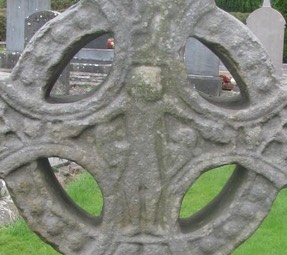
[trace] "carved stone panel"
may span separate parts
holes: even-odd
[[[287,184],[286,159],[282,152],[286,151],[287,96],[285,88],[280,82],[266,53],[253,35],[241,24],[224,12],[217,8],[213,0],[189,0],[181,1],[83,0],[51,21],[41,29],[28,45],[20,60],[9,78],[1,81],[0,178],[4,178],[17,206],[33,231],[63,254],[103,254],[108,255],[135,254],[139,255],[156,254],[196,254],[229,254],[255,231],[269,211],[278,191]],[[113,33],[115,37],[115,56],[111,72],[101,85],[90,93],[80,97],[52,97],[50,92],[58,76],[76,52],[90,41],[106,33]],[[201,95],[190,86],[181,51],[190,36],[196,38],[212,50],[230,70],[241,90],[241,96],[230,101],[214,99]],[[104,206],[101,217],[94,217],[75,205],[60,186],[46,158],[53,156],[68,159],[88,170],[99,184],[104,198]],[[215,167],[232,163],[237,165],[236,170],[220,194],[208,206],[192,217],[185,219],[179,217],[181,202],[187,190],[204,172]]]

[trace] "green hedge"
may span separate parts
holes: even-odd
[[[0,41],[6,41],[6,16],[5,12],[0,12]]]
[[[60,0],[62,1],[56,0],[51,0],[51,6],[53,10],[57,10],[60,11],[66,9],[72,5],[80,1],[78,0]]]
[[[6,8],[6,0],[0,0],[0,8]]]
[[[284,17],[287,22],[287,1],[285,0],[273,0],[272,2],[272,6],[280,12]],[[286,63],[287,63],[287,28],[285,28],[285,34],[284,45],[284,49],[283,62]]]
[[[246,21],[248,17],[250,14],[250,13],[235,12],[233,12],[229,13],[238,19],[245,24],[246,24]]]
[[[217,6],[229,12],[234,12],[249,13],[258,8],[261,7],[262,3],[263,0],[216,0],[216,2]]]

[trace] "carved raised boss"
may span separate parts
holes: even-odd
[[[245,27],[233,18],[216,7],[214,0],[110,0],[83,0],[54,19],[41,29],[27,47],[9,79],[1,81],[1,119],[0,176],[5,179],[18,208],[33,230],[60,252],[71,254],[228,254],[253,233],[267,214],[278,191],[287,184],[286,171],[287,111],[286,90],[274,74],[274,69],[261,46]],[[62,70],[75,53],[89,41],[107,32],[114,32],[116,44],[113,68],[106,80],[93,92],[81,97],[52,98],[49,93]],[[230,70],[240,86],[241,96],[228,103],[203,97],[189,84],[181,52],[189,35],[195,37],[216,53]],[[97,218],[87,214],[70,201],[56,180],[47,160],[51,155],[74,161],[89,171],[99,183],[104,199],[103,215]],[[205,209],[189,219],[179,219],[180,206],[184,194],[200,175],[209,169],[229,163],[236,163],[238,167],[218,198]]]

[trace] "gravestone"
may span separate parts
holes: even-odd
[[[114,50],[112,49],[108,49],[107,46],[107,42],[110,37],[109,32],[98,37],[97,39],[93,40],[86,45],[76,54],[75,58],[77,59],[76,61],[84,62],[88,63],[111,62],[113,61],[114,55]]]
[[[247,20],[247,25],[250,30],[255,34],[263,45],[270,57],[276,69],[278,75],[282,76],[283,72],[282,71],[283,53],[284,45],[284,36],[285,26],[286,22],[282,14],[276,10],[272,8],[269,0],[264,0],[263,6],[251,13]]]
[[[8,0],[7,3],[7,24],[6,45],[7,51],[14,52],[22,52],[24,48],[24,44],[25,18],[34,13],[38,11],[51,9],[51,5],[50,0]]]
[[[48,10],[43,10],[45,11],[40,11],[33,13],[25,18],[25,30],[24,35],[25,47],[27,44],[39,29],[49,21],[51,20],[60,14],[59,12]]]
[[[51,20],[60,14],[61,13],[53,11],[47,10],[46,11],[42,11],[36,12],[32,14],[25,19],[25,45],[27,44],[38,30],[49,21]],[[71,69],[70,65],[67,65],[67,66],[61,74],[58,79],[57,82],[52,91],[52,94],[57,95],[65,95],[69,93],[70,83],[70,69]]]
[[[85,48],[98,49],[107,49],[107,42],[110,37],[110,35],[109,34],[105,34],[92,41],[88,43],[85,47]]]
[[[220,61],[216,55],[199,41],[194,38],[188,38],[185,49],[185,62],[191,83],[196,89],[209,95],[218,96],[220,93],[222,85],[222,81],[219,77],[219,69]]]
[[[7,7],[6,12],[7,16],[6,21],[6,50],[0,54],[0,64],[1,68],[13,68],[17,62],[24,48],[24,44],[25,18],[31,14],[38,11],[51,9],[51,5],[50,0],[8,0],[7,3]]]
[[[175,0],[141,1],[132,4],[127,1],[82,0],[72,8],[58,16],[36,34],[34,38],[27,46],[21,58],[9,78],[0,80],[1,101],[0,158],[0,178],[3,178],[21,214],[40,237],[63,254],[156,255],[177,255],[230,254],[234,249],[251,236],[269,212],[276,195],[287,183],[286,151],[287,93],[280,79],[274,75],[275,70],[262,46],[255,37],[244,25],[217,7],[214,0],[188,0],[179,4]],[[115,56],[112,69],[107,79],[94,91],[81,97],[51,98],[49,92],[53,86],[54,76],[62,71],[67,61],[81,47],[104,32],[112,32],[116,39]],[[241,97],[227,101],[204,96],[191,88],[181,52],[187,37],[194,37],[216,53],[237,81],[241,91]],[[52,156],[72,160],[90,172],[99,185],[103,195],[104,203],[101,216],[93,216],[77,206],[68,196],[59,184],[47,159]],[[179,214],[182,200],[187,191],[203,173],[214,167],[235,163],[237,168],[218,196],[199,212],[188,218],[180,218]]]

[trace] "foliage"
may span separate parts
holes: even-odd
[[[272,3],[273,8],[277,9],[284,17],[287,22],[287,1],[285,0],[273,0]],[[285,30],[284,46],[284,50],[283,61],[285,64],[287,61],[287,27]]]
[[[5,41],[6,39],[6,15],[1,13],[0,14],[0,41]]]
[[[285,17],[286,19],[287,13],[287,1],[285,0],[273,0],[272,2],[272,6],[283,14]]]
[[[285,35],[284,42],[284,46],[283,61],[285,63],[287,63],[287,29],[285,29]]]
[[[0,0],[0,8],[6,8],[6,0]]]
[[[234,12],[229,13],[238,19],[243,23],[246,24],[246,21],[248,17],[250,14],[250,13]]]
[[[80,1],[78,0],[60,0],[62,1],[56,0],[51,0],[51,8],[54,10],[60,11],[64,10],[68,8],[72,5]]]
[[[236,12],[249,13],[262,6],[262,0],[216,0],[216,2],[217,6],[229,12]]]

